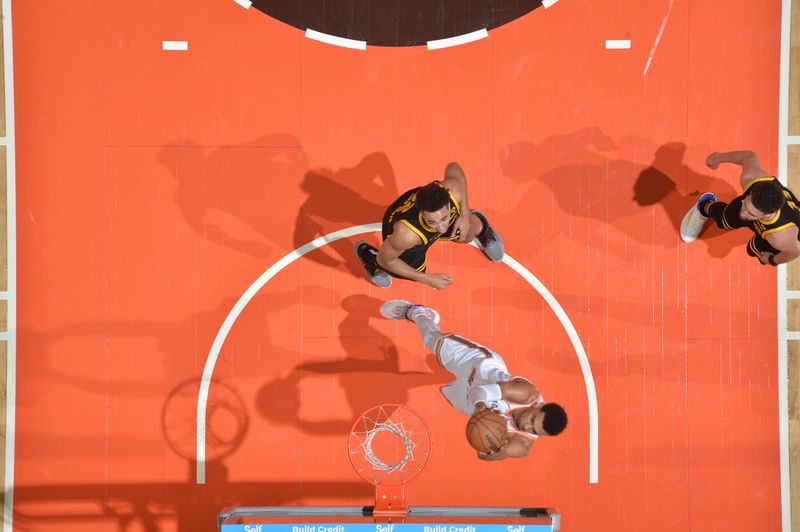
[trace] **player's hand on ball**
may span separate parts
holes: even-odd
[[[501,460],[505,458],[505,454],[504,447],[501,447],[498,451],[492,452],[477,452],[478,458],[485,461],[494,461]],[[505,440],[504,443],[505,446]]]

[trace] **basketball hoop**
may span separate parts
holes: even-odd
[[[405,485],[418,477],[427,464],[431,454],[431,440],[427,425],[414,411],[402,405],[380,405],[370,409],[358,418],[352,428],[348,441],[349,457],[354,468],[361,477],[375,486],[376,496],[375,515],[388,518],[405,516],[404,491]]]

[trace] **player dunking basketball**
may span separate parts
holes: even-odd
[[[527,456],[534,441],[541,436],[553,436],[562,432],[567,424],[567,417],[563,408],[555,403],[546,403],[536,386],[525,378],[511,375],[500,355],[486,347],[454,334],[443,334],[438,327],[439,316],[436,310],[402,300],[391,300],[381,305],[380,314],[387,318],[397,320],[408,320],[416,324],[425,344],[436,356],[439,363],[457,378],[441,389],[442,394],[454,408],[469,416],[480,410],[488,408],[497,411],[507,419],[507,440],[499,451],[491,453],[478,453],[479,458],[492,461]]]
[[[458,163],[449,163],[445,169],[443,182],[435,181],[425,186],[415,188],[404,193],[388,207],[383,219],[382,234],[384,241],[379,250],[362,240],[355,244],[355,251],[372,283],[384,288],[391,286],[391,276],[420,282],[439,290],[449,286],[453,279],[444,273],[426,273],[428,248],[438,240],[449,240],[464,243],[475,241],[489,259],[496,262],[502,260],[504,253],[502,241],[492,228],[482,212],[469,209],[466,178]]]

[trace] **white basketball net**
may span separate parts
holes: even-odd
[[[416,446],[407,433],[402,424],[398,425],[390,421],[385,423],[378,422],[373,429],[364,433],[365,437],[364,441],[361,445],[367,461],[376,469],[389,472],[402,469],[413,457],[413,451]],[[393,464],[387,464],[380,459],[373,451],[372,443],[376,435],[381,432],[389,432],[400,438],[404,445],[406,450],[405,455],[401,460]]]
[[[348,445],[350,449],[351,460],[358,473],[367,480],[375,484],[393,485],[407,482],[419,474],[426,464],[430,454],[431,443],[427,428],[418,416],[408,409],[398,405],[380,405],[365,413],[357,422],[351,433]]]

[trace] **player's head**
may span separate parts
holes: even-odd
[[[445,188],[434,182],[433,182],[417,190],[416,196],[416,206],[420,209],[423,221],[430,227],[441,233],[446,232],[449,225],[450,217],[450,197],[449,192]]]
[[[568,421],[566,413],[561,405],[554,403],[548,403],[538,406],[533,406],[529,408],[518,417],[518,426],[527,432],[538,435],[554,436],[560,434],[566,426]]]
[[[755,220],[773,216],[778,211],[784,206],[786,200],[781,185],[775,180],[756,183],[752,186],[750,194],[743,199],[740,217],[744,220]]]
[[[541,424],[544,431],[547,435],[555,436],[561,433],[566,428],[568,421],[567,415],[562,406],[556,403],[546,403],[541,408],[544,414],[544,418]]]

